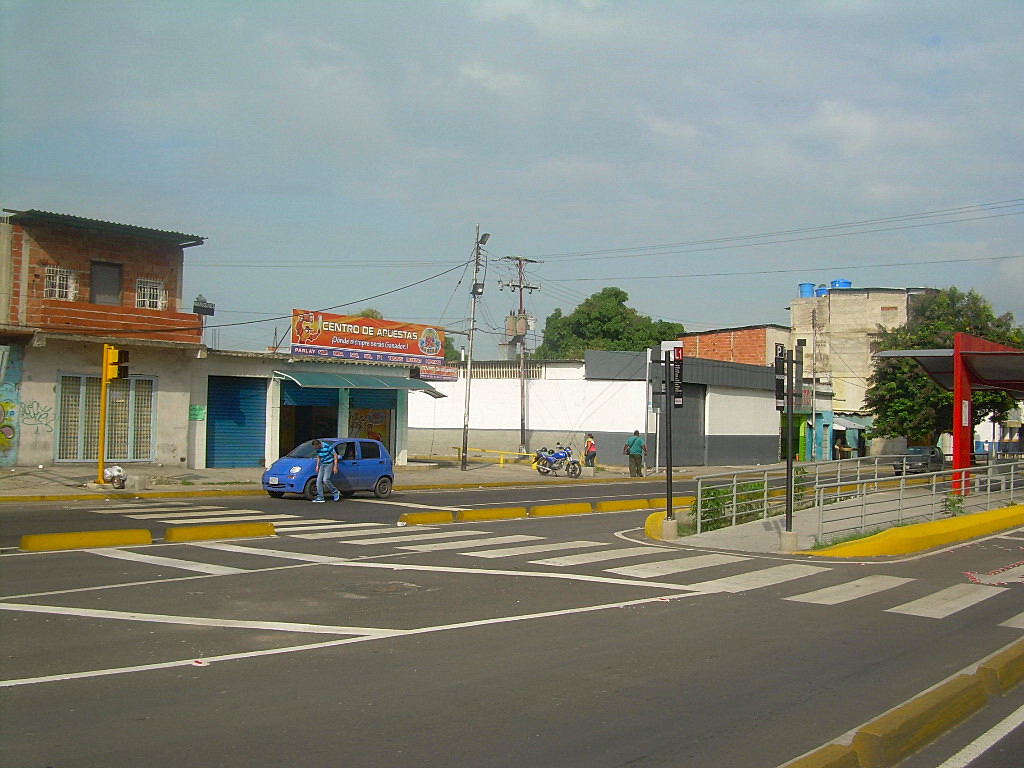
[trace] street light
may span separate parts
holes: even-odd
[[[478,297],[483,294],[484,284],[478,280],[482,254],[482,247],[490,238],[489,232],[481,235],[477,224],[474,254],[474,268],[473,281],[471,289],[471,315],[468,333],[468,349],[466,361],[465,386],[464,417],[461,457],[461,470],[466,471],[468,467],[468,444],[470,401],[476,308]]]

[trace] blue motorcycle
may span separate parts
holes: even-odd
[[[579,461],[573,458],[573,453],[571,447],[557,444],[553,451],[545,447],[540,448],[534,455],[533,463],[539,474],[556,476],[558,471],[564,469],[568,477],[577,479],[583,472]]]

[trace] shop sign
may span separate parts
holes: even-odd
[[[425,366],[444,364],[444,331],[429,326],[363,317],[338,315],[321,312],[293,309],[291,332],[291,356],[296,357],[390,363]]]

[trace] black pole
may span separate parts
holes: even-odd
[[[791,533],[793,529],[793,449],[792,442],[794,398],[794,360],[792,350],[787,350],[785,359],[786,363],[786,438],[785,442],[786,456],[786,511],[785,530]]]
[[[665,384],[665,393],[663,403],[663,410],[665,414],[666,460],[666,520],[674,520],[673,489],[672,425],[672,412],[674,400],[674,384],[672,372],[672,358],[673,352],[667,350],[664,354],[664,361],[663,368]]]

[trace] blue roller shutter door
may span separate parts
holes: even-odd
[[[208,383],[207,436],[207,467],[263,467],[265,462],[264,452],[266,429],[266,403],[267,383],[265,379],[251,378],[211,376]]]

